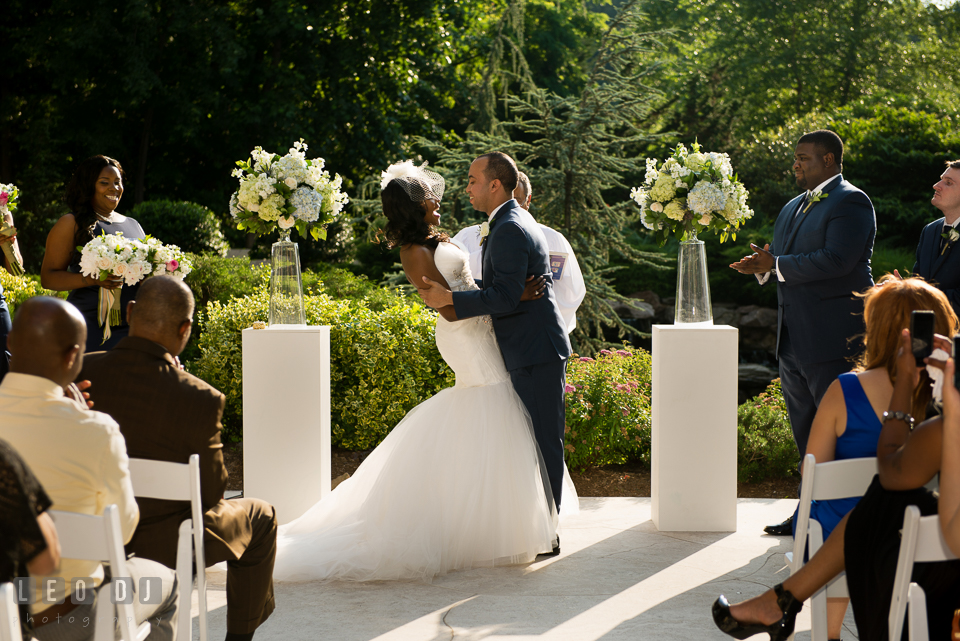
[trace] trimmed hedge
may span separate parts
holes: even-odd
[[[757,482],[769,478],[787,478],[797,475],[798,456],[781,388],[781,382],[779,378],[771,383],[764,392],[740,405],[738,409],[738,480],[742,482]]]
[[[337,300],[323,293],[305,296],[305,308],[308,325],[331,325],[331,431],[333,444],[348,449],[363,450],[375,447],[410,409],[454,382],[453,372],[443,361],[434,343],[435,312],[404,297],[393,295],[393,302],[379,311],[371,309],[368,299]],[[255,294],[223,303],[211,301],[199,316],[201,335],[199,342],[200,358],[188,364],[190,371],[223,392],[227,398],[223,421],[225,439],[235,441],[242,439],[242,370],[241,331],[256,321],[267,321],[270,294],[262,287]]]
[[[229,247],[221,230],[220,222],[214,212],[207,208],[187,201],[156,200],[143,202],[133,208],[129,215],[137,220],[147,233],[165,243],[179,246],[182,251],[193,253],[211,253],[224,256]]]
[[[36,296],[52,296],[66,299],[69,292],[58,292],[45,289],[40,285],[40,275],[26,274],[19,276],[13,276],[3,268],[0,268],[0,285],[3,289],[3,294],[12,317],[16,309],[24,300]]]

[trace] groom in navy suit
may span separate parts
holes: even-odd
[[[841,374],[852,369],[851,358],[863,348],[858,336],[864,333],[863,301],[853,294],[873,286],[870,262],[876,230],[874,208],[866,194],[845,180],[841,176],[843,148],[842,140],[833,131],[822,130],[802,135],[796,147],[793,167],[798,187],[805,191],[790,201],[781,211],[775,224],[773,244],[761,248],[751,244],[754,253],[729,266],[744,274],[755,274],[762,285],[772,279],[778,285],[778,322],[777,353],[782,389],[800,459],[804,457],[812,421],[820,401],[830,384]],[[770,534],[791,535],[792,517],[782,523],[765,528]]]
[[[489,314],[508,371],[515,389],[532,417],[536,440],[543,456],[554,501],[559,511],[563,475],[565,410],[564,403],[565,369],[571,350],[561,315],[554,296],[547,242],[538,224],[511,196],[518,183],[519,173],[513,159],[499,151],[479,156],[470,167],[467,191],[473,208],[488,215],[487,234],[482,241],[482,280],[477,291],[452,292],[436,282],[424,277],[427,287],[418,291],[430,307],[439,308],[452,304],[459,320]],[[545,280],[544,296],[534,300],[520,301],[528,276],[542,276]]]
[[[956,313],[960,314],[960,248],[955,247],[960,237],[960,229],[957,229],[960,221],[960,160],[946,162],[947,168],[933,188],[935,192],[931,203],[945,215],[941,218],[929,224],[923,229],[916,252],[916,261],[913,271],[915,275],[920,276],[933,284],[944,292]]]

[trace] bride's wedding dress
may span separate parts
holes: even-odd
[[[274,579],[296,581],[334,578],[361,581],[385,579],[426,579],[452,570],[531,562],[538,553],[549,551],[556,534],[557,516],[549,490],[545,493],[541,460],[528,415],[514,390],[487,317],[450,322],[439,317],[435,340],[443,358],[456,373],[456,386],[445,389],[409,412],[349,479],[296,520],[280,528]],[[451,243],[439,243],[434,262],[452,290],[476,289],[465,253]],[[572,483],[565,481],[562,505],[564,514],[577,510],[577,499]]]

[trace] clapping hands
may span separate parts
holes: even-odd
[[[751,243],[750,246],[755,252],[728,266],[743,274],[762,274],[771,271],[775,266],[776,261],[774,256],[769,251],[769,244],[765,244],[763,248]]]

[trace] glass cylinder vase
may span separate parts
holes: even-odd
[[[280,230],[280,240],[272,245],[269,320],[269,325],[305,325],[305,316],[298,245],[290,240],[290,230]]]
[[[678,258],[678,275],[675,305],[675,324],[713,326],[713,319],[704,242],[695,237],[681,241]]]

